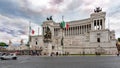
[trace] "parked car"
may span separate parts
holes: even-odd
[[[7,54],[3,54],[0,58],[2,60],[6,60],[11,59],[16,60],[17,58],[17,57],[15,53],[5,53]]]

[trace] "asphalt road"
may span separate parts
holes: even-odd
[[[20,56],[19,55],[18,60],[0,60],[0,68],[120,68],[120,57],[118,56],[86,56],[72,57],[70,56],[66,57],[68,56],[64,57],[48,57],[32,56]]]

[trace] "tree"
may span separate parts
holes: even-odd
[[[118,42],[116,43],[117,49],[118,47],[120,52],[120,38],[118,38]]]
[[[118,38],[119,43],[120,42],[120,38]]]
[[[2,47],[7,46],[7,44],[3,42],[0,42],[0,46],[4,46]]]

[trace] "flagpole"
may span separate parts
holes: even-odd
[[[64,56],[64,49],[63,51],[64,46],[63,41],[63,27],[62,30],[62,52]],[[64,16],[62,16],[62,21],[64,21]]]
[[[62,51],[64,56],[64,49],[63,51],[64,46],[63,41],[64,37],[63,39],[63,28],[62,31]]]
[[[29,21],[29,37],[28,41],[29,41],[28,43],[29,47],[29,54],[30,54],[30,38],[31,40],[30,36],[31,26],[31,21]]]
[[[63,15],[62,18],[62,22],[64,18],[64,17]]]
[[[30,32],[31,26],[30,28],[31,22],[29,20],[29,35],[30,37]]]
[[[29,21],[29,40],[30,42],[30,38],[31,28],[31,21]]]
[[[38,28],[38,37],[39,35],[39,26]]]

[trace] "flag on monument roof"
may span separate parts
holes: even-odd
[[[29,27],[30,31],[30,35],[32,33],[33,34],[36,32],[30,27],[32,26]]]
[[[32,28],[32,34],[36,33],[35,32]]]
[[[69,24],[64,21],[63,20],[60,24],[60,27],[63,29],[64,28],[68,29],[69,28]]]

